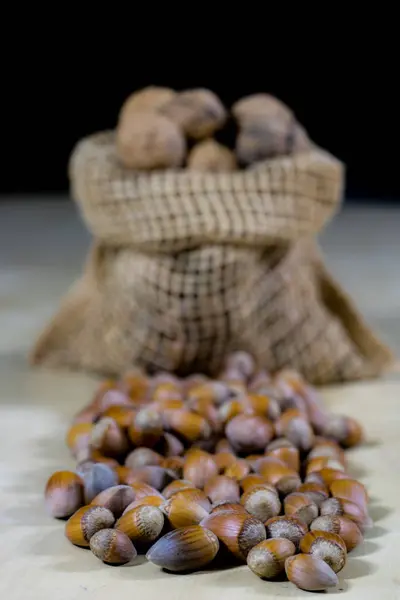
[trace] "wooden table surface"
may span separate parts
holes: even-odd
[[[63,442],[69,419],[90,397],[97,382],[84,375],[30,370],[26,362],[26,354],[39,330],[54,310],[58,300],[79,271],[81,255],[71,243],[71,232],[64,233],[71,223],[53,208],[46,215],[46,221],[47,248],[29,246],[29,240],[39,240],[43,220],[40,216],[32,217],[33,208],[23,209],[25,233],[18,238],[9,219],[0,218],[0,503],[0,600],[108,600],[115,593],[119,598],[185,600],[255,599],[259,597],[300,598],[310,595],[287,583],[270,583],[261,581],[244,566],[224,571],[181,576],[166,574],[140,557],[132,566],[118,567],[105,566],[88,551],[71,546],[64,536],[62,523],[48,518],[43,505],[43,489],[47,479],[53,471],[74,466]],[[392,600],[400,597],[400,380],[390,379],[323,390],[326,403],[335,411],[359,418],[368,433],[368,444],[349,453],[351,472],[366,484],[372,498],[371,511],[375,526],[368,532],[365,542],[349,556],[347,565],[340,575],[340,585],[328,593],[340,593],[350,599]],[[382,292],[382,304],[377,304],[376,321],[389,314],[399,307],[398,280],[396,290]],[[59,252],[62,236],[73,257],[72,263],[66,253]],[[381,283],[389,273],[378,268]],[[59,230],[47,228],[51,218]],[[369,281],[361,276],[365,290]],[[14,215],[19,227],[22,217]],[[370,292],[378,296],[374,285]],[[360,303],[366,299],[360,294]]]

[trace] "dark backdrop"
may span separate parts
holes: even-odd
[[[347,196],[393,199],[400,196],[398,141],[400,134],[399,108],[400,94],[392,70],[396,67],[396,55],[375,43],[371,50],[370,38],[361,42],[354,37],[346,47],[339,35],[333,43],[305,48],[302,42],[294,40],[283,48],[270,44],[249,30],[246,38],[231,44],[228,52],[225,42],[204,32],[201,42],[176,39],[169,30],[167,38],[144,31],[146,44],[133,37],[120,48],[115,40],[97,36],[95,31],[88,37],[84,29],[71,28],[67,22],[67,34],[56,28],[51,35],[43,27],[23,40],[21,54],[9,54],[3,70],[3,92],[2,144],[4,157],[0,175],[0,194],[67,192],[67,161],[73,146],[82,136],[114,126],[119,108],[129,92],[149,84],[167,85],[179,89],[197,86],[211,87],[228,104],[245,94],[266,91],[274,94],[291,106],[314,140],[344,161],[347,168]]]

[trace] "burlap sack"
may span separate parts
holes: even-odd
[[[32,355],[33,363],[88,370],[114,376],[136,365],[185,373],[196,370],[213,373],[219,369],[227,351],[241,349],[250,351],[262,365],[271,370],[287,366],[299,369],[314,385],[376,376],[390,363],[392,353],[374,337],[350,301],[325,269],[314,238],[340,206],[344,172],[342,164],[328,153],[318,148],[295,156],[266,161],[244,171],[221,175],[179,171],[136,173],[120,167],[115,154],[113,132],[103,132],[84,139],[75,148],[70,163],[72,194],[95,241],[82,278],[69,293],[58,313],[37,342]]]

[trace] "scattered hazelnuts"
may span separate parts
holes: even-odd
[[[216,557],[229,563],[245,563],[256,576],[266,581],[285,576],[299,588],[310,591],[324,590],[335,585],[351,551],[363,542],[363,532],[370,524],[368,490],[347,472],[345,448],[358,444],[362,440],[361,428],[354,420],[325,414],[317,394],[298,374],[288,370],[270,374],[259,368],[248,353],[236,352],[228,357],[224,369],[215,381],[198,374],[182,379],[169,374],[125,376],[118,380],[101,384],[88,408],[81,410],[68,432],[67,445],[77,464],[75,471],[58,471],[49,478],[44,492],[47,511],[55,518],[66,518],[65,535],[73,545],[89,548],[95,557],[107,564],[126,565],[139,553],[144,553],[153,565],[175,572],[197,571],[209,565]],[[315,413],[324,414],[324,431],[320,419],[310,420]]]

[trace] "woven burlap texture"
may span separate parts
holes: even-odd
[[[262,162],[246,170],[228,174],[193,173],[185,170],[138,173],[123,168],[116,157],[113,131],[105,131],[79,141],[72,154],[69,167],[72,194],[94,239],[83,275],[66,297],[59,311],[37,341],[31,357],[34,364],[81,369],[108,375],[118,375],[136,365],[152,370],[163,369],[185,373],[195,371],[218,372],[227,351],[238,349],[249,350],[261,366],[273,371],[286,366],[298,369],[315,385],[373,377],[381,373],[392,361],[391,353],[372,333],[351,301],[327,272],[315,238],[340,207],[343,189],[344,171],[342,162],[316,146],[309,152]]]

